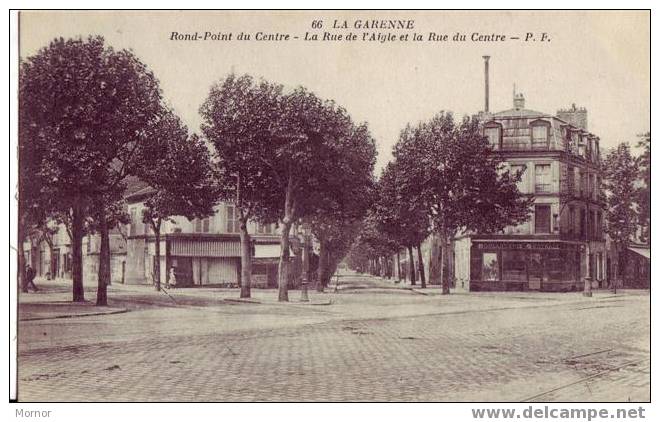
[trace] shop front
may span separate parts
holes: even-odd
[[[581,261],[580,244],[558,241],[481,241],[473,239],[470,256],[470,291],[573,291],[582,289],[580,259]]]

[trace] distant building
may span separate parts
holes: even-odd
[[[37,231],[24,242],[25,263],[31,265],[35,270],[37,277],[49,279],[72,279],[72,271],[71,241],[65,224],[58,224],[52,223],[51,228],[55,233],[47,234]],[[82,239],[83,279],[85,286],[93,286],[97,284],[98,270],[98,263],[100,247],[100,237],[96,234],[87,234]],[[111,279],[111,283],[124,283],[124,278],[126,255],[126,242],[122,234],[122,228],[117,228],[110,231]]]

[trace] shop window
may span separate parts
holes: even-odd
[[[526,264],[527,257],[525,251],[519,251],[516,250],[512,251],[502,251],[502,279],[506,281],[527,281]]]
[[[547,193],[551,192],[551,168],[550,164],[536,164],[535,167],[535,193]]]
[[[549,280],[554,281],[562,281],[564,278],[566,270],[567,262],[566,258],[562,251],[556,250],[548,250],[545,255],[547,274]]]
[[[551,225],[551,209],[549,205],[535,205],[535,233],[550,233]]]
[[[495,281],[499,280],[499,271],[498,264],[497,253],[494,252],[490,253],[483,253],[482,258],[483,265],[482,266],[482,280]]]
[[[542,149],[548,149],[549,141],[549,127],[545,124],[538,124],[533,126],[532,127],[532,148],[537,150]]]
[[[487,127],[483,130],[486,137],[487,137],[492,149],[496,150],[500,149],[501,137],[502,130],[500,125],[495,126]]]
[[[532,252],[529,254],[528,269],[529,280],[535,282],[539,282],[543,280],[544,269],[543,260],[543,255],[538,252]]]

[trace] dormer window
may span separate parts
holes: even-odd
[[[585,137],[581,135],[580,135],[578,139],[579,139],[578,148],[578,155],[583,158],[585,158],[587,153],[587,149]]]
[[[549,145],[549,123],[542,120],[533,122],[531,125],[532,139],[532,149],[548,149]]]

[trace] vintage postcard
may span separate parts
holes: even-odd
[[[16,12],[17,33],[15,162],[13,285],[16,291],[14,393],[18,404],[39,402],[368,402],[555,403],[550,407],[473,407],[472,418],[579,418],[565,402],[585,403],[601,418],[645,418],[643,403],[651,402],[650,355],[650,11],[349,11],[190,11],[29,11]],[[21,417],[43,416],[25,406]]]

